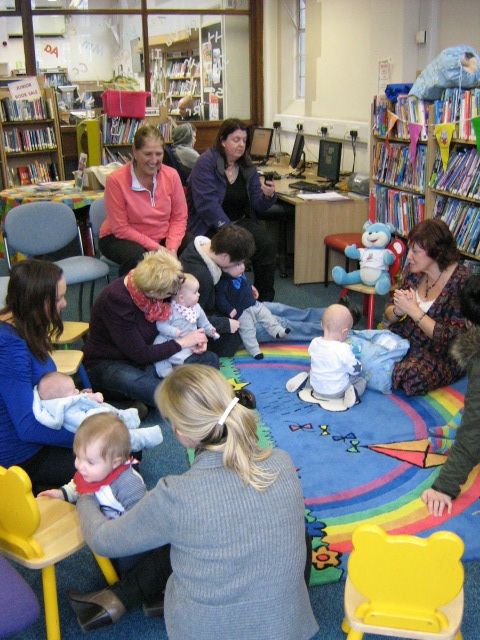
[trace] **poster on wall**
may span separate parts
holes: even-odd
[[[201,28],[203,83],[203,92],[202,101],[204,104],[204,117],[208,120],[220,120],[224,118],[223,84],[222,51],[222,32],[221,23],[216,23]]]

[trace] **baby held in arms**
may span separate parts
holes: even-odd
[[[129,429],[132,451],[139,451],[144,448],[149,448],[159,445],[164,439],[159,425],[138,429],[140,422],[137,408],[119,409],[103,401],[103,395],[99,392],[94,393],[90,388],[80,391],[76,388],[73,379],[67,375],[56,371],[45,374],[34,389],[33,413],[39,422],[48,427],[55,429],[63,428],[75,433],[86,418],[101,413],[115,413]]]
[[[199,290],[199,282],[193,275],[186,273],[184,282],[177,293],[171,297],[171,314],[165,321],[157,321],[156,326],[159,333],[153,344],[157,344],[182,337],[198,328],[204,329],[206,335],[215,339],[219,339],[219,335],[198,303],[200,295]],[[167,359],[155,363],[155,368],[158,376],[165,379],[173,370],[173,366],[181,365],[193,352],[190,348],[184,348]]]

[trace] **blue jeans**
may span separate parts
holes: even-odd
[[[323,330],[321,326],[321,320],[325,308],[314,308],[300,309],[276,302],[264,302],[265,306],[269,309],[271,313],[278,317],[280,324],[284,327],[289,327],[292,331],[281,340],[284,341],[293,342],[302,341],[310,341],[323,334]],[[257,323],[257,338],[258,342],[271,342],[272,339],[261,325]]]
[[[155,391],[160,382],[153,364],[147,365],[143,367],[135,366],[129,361],[109,360],[101,360],[94,363],[84,364],[93,390],[102,392],[107,399],[115,400],[126,399],[139,400],[150,406],[155,407],[154,398]],[[218,355],[208,351],[202,354],[194,354],[185,360],[186,364],[200,363],[219,369]]]

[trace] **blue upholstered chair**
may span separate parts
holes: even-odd
[[[79,315],[82,320],[82,301],[83,285],[86,281],[91,283],[90,300],[90,307],[93,303],[94,285],[95,280],[106,277],[109,271],[108,265],[96,258],[84,255],[80,230],[73,212],[68,206],[62,203],[46,201],[38,201],[13,207],[8,213],[4,221],[2,231],[5,250],[5,257],[10,270],[14,254],[18,251],[28,257],[34,257],[47,255],[65,248],[77,238],[80,254],[55,261],[63,271],[67,285],[80,284],[79,307]]]
[[[110,267],[116,268],[118,270],[118,264],[101,254],[98,243],[100,228],[106,217],[105,201],[103,196],[96,199],[91,205],[89,209],[89,214],[88,227],[90,235],[90,240],[94,250],[95,254],[99,259]],[[107,281],[109,277],[107,274]]]

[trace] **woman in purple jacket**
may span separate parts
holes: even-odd
[[[273,181],[261,183],[256,167],[252,163],[249,153],[250,143],[250,135],[248,127],[240,119],[232,118],[224,121],[218,132],[214,146],[209,149],[199,157],[193,168],[187,183],[187,200],[189,212],[187,230],[195,236],[212,236],[225,225],[235,223],[251,232],[254,238],[256,249],[252,259],[254,274],[254,286],[258,289],[260,301],[273,301],[275,293],[274,288],[274,277],[276,252],[273,240],[258,223],[256,213],[266,211],[276,202],[275,187]]]

